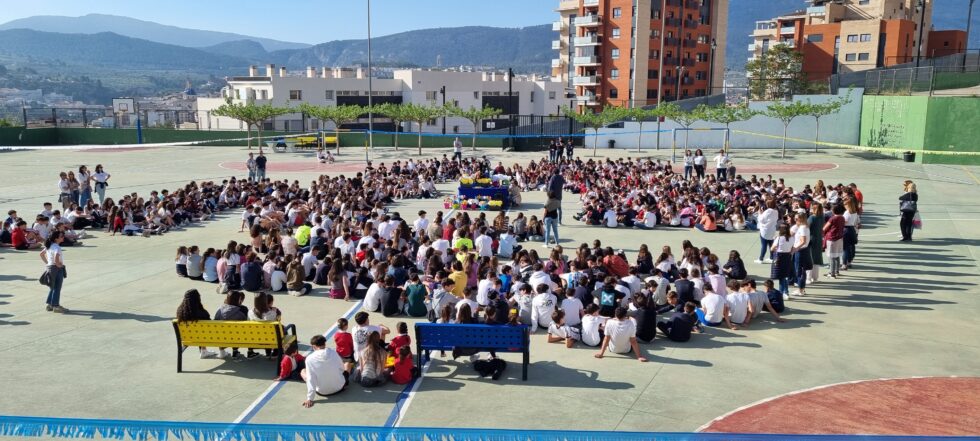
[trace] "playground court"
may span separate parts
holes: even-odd
[[[357,386],[304,410],[305,384],[295,382],[273,385],[273,361],[200,360],[192,349],[184,354],[184,373],[177,374],[172,318],[185,289],[198,288],[212,313],[223,300],[211,284],[177,278],[174,272],[174,252],[179,245],[222,246],[230,239],[245,240],[238,211],[222,213],[215,221],[154,237],[111,237],[101,232],[64,252],[68,271],[62,302],[72,313],[60,315],[43,311],[45,290],[36,280],[42,269],[36,252],[0,251],[0,365],[5,367],[0,415],[292,424],[691,432],[697,429],[765,433],[980,434],[978,382],[948,377],[980,377],[980,323],[974,318],[980,307],[980,208],[976,207],[980,168],[914,164],[852,151],[790,152],[785,160],[769,150],[732,153],[740,174],[771,174],[798,188],[822,178],[828,184],[856,182],[864,194],[866,208],[855,267],[837,280],[823,279],[787,303],[786,324],[762,318],[743,330],[712,329],[684,344],[658,339],[642,348],[650,363],[613,355],[598,361],[590,348],[548,344],[542,331],[532,336],[529,380],[522,383],[517,354],[505,354],[509,369],[500,381],[481,379],[467,363],[435,356],[414,390],[393,384],[369,390]],[[101,163],[113,177],[107,195],[174,188],[193,180],[218,180],[237,174],[248,153],[244,147],[159,147],[154,149],[82,151],[65,150],[0,152],[4,178],[0,207],[32,219],[45,201],[56,202],[57,172]],[[573,220],[577,199],[566,193],[561,240],[566,249],[597,239],[633,257],[641,242],[655,249],[667,243],[677,250],[685,238],[720,255],[739,249],[753,278],[764,280],[770,266],[752,263],[759,246],[756,232],[710,234],[677,229],[642,231],[588,227]],[[286,323],[295,323],[304,344],[313,334],[329,332],[337,318],[356,313],[358,304],[328,299],[322,288],[305,297],[276,296]],[[271,178],[297,179],[303,187],[319,173],[352,173],[364,162],[364,150],[353,149],[340,155],[338,165],[319,165],[309,153],[268,153]],[[924,227],[912,243],[898,242],[897,198],[905,178],[917,181]],[[824,395],[811,401],[785,403],[777,397],[849,381],[935,377],[927,382],[872,382],[858,393]],[[401,201],[391,208],[411,222],[420,208],[433,214],[442,208],[442,199]],[[535,161],[541,154],[480,150],[496,164]],[[945,414],[942,424],[891,424],[896,407],[925,420],[932,414]],[[376,163],[416,157],[414,149],[380,148],[370,154]],[[525,193],[522,211],[540,216],[544,193]],[[776,421],[788,414],[806,422],[804,432],[794,432]],[[769,417],[731,412],[762,402]],[[638,154],[621,150],[599,150],[600,156],[624,157]],[[646,151],[641,155],[669,159],[670,151]],[[391,327],[402,318],[372,318]],[[429,149],[425,154],[451,154],[447,149]],[[592,150],[577,149],[579,157],[591,157]],[[452,183],[439,188],[453,192]]]

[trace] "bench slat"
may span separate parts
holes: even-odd
[[[224,347],[245,347],[259,349],[279,349],[276,328],[278,325],[280,335],[284,335],[283,326],[278,322],[238,321],[216,321],[205,320],[196,322],[178,323],[181,343],[185,346]]]

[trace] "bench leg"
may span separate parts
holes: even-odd
[[[524,354],[522,366],[522,381],[527,381],[527,375],[529,363],[529,354],[528,352],[524,352]]]
[[[186,347],[182,347],[178,345],[177,354],[177,372],[180,373],[182,372],[182,355]]]

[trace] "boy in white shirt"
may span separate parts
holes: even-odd
[[[614,228],[618,227],[617,213],[612,209],[614,208],[610,207],[603,213],[603,222],[606,227],[610,228]]]
[[[626,354],[633,352],[636,356],[638,361],[645,362],[648,360],[640,354],[639,347],[636,338],[636,323],[632,318],[628,317],[626,308],[618,307],[615,311],[615,318],[607,321],[605,325],[605,336],[599,352],[595,354],[595,358],[603,358],[607,349],[613,353]]]
[[[561,301],[561,309],[564,314],[565,325],[577,328],[581,326],[582,320],[582,316],[584,313],[584,306],[579,298],[575,297],[575,289],[565,290],[566,298]]]
[[[536,296],[532,299],[531,312],[531,332],[535,332],[539,326],[543,328],[548,328],[552,323],[552,315],[556,309],[557,305],[557,298],[547,286],[539,285]]]
[[[492,240],[486,233],[486,227],[480,228],[479,234],[474,241],[474,247],[477,252],[479,257],[492,257],[493,253],[492,246]]]
[[[599,310],[598,306],[594,304],[590,304],[585,309],[581,325],[582,330],[581,333],[583,343],[592,347],[598,347],[604,338],[603,327],[608,318],[598,315]]]
[[[362,311],[356,314],[354,318],[356,324],[352,331],[354,347],[354,356],[355,360],[359,359],[359,355],[366,346],[368,338],[373,332],[378,332],[383,343],[390,331],[385,325],[371,325],[369,321],[369,313]]]
[[[486,278],[482,280],[478,283],[476,300],[479,305],[483,307],[487,306],[489,302],[489,298],[488,296],[489,292],[495,288],[500,282],[493,270],[487,271]]]
[[[571,348],[576,340],[581,340],[581,335],[578,329],[565,323],[565,313],[560,310],[556,310],[552,315],[552,323],[548,329],[548,334],[547,338],[549,343],[556,343],[564,341],[567,348]]]
[[[729,313],[729,319],[732,323],[737,325],[748,326],[749,321],[754,312],[749,293],[734,290],[725,297],[728,303]]]

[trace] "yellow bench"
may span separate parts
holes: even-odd
[[[319,141],[318,137],[314,136],[303,136],[299,137],[291,138],[295,143],[295,147],[308,148],[315,148],[319,146]],[[334,145],[334,147],[337,143],[337,136],[323,136],[323,146]]]
[[[291,324],[284,327],[281,322],[243,321],[222,321],[204,320],[192,322],[180,322],[175,319],[173,325],[177,341],[177,373],[182,372],[182,355],[185,349],[192,346],[207,347],[241,348],[262,349],[279,349],[277,362],[275,366],[277,374],[282,360],[282,352],[297,340],[295,326]]]

